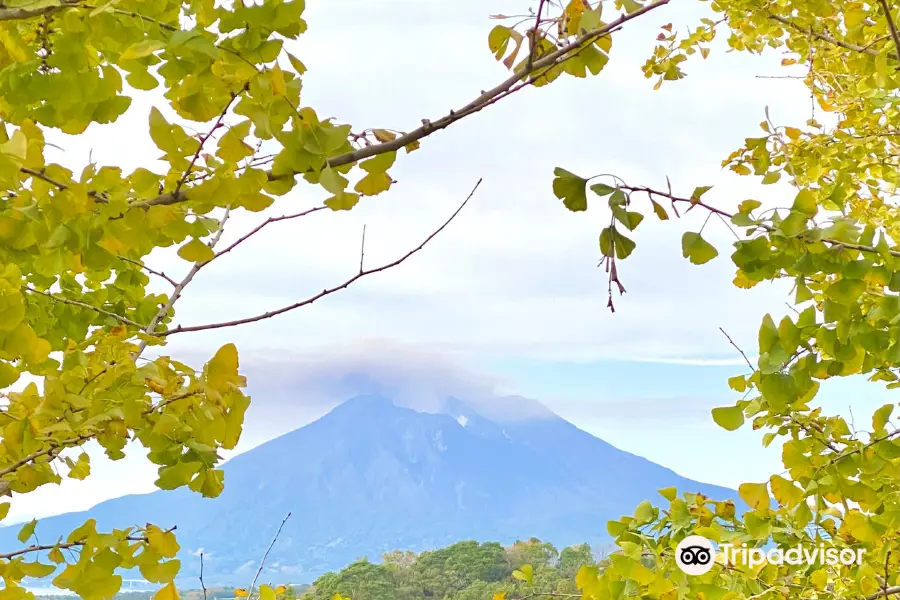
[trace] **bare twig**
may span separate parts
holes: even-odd
[[[675,196],[670,192],[664,192],[651,188],[640,186],[635,186],[619,185],[619,189],[635,192],[643,192],[648,194],[651,198],[655,196],[671,200],[674,208],[675,203],[686,203],[700,207],[729,219],[733,217],[731,213],[694,199]],[[879,250],[872,246],[868,245],[846,242],[830,238],[821,238],[820,241],[833,247],[840,247],[870,253],[879,253]],[[754,223],[754,227],[758,228],[771,233],[776,231],[775,227],[762,223]],[[896,250],[889,250],[889,255],[900,258],[900,251]]]
[[[890,8],[886,0],[879,0],[885,14],[885,17],[889,26],[890,33],[895,45],[895,50],[900,54],[900,32],[899,34],[897,28],[891,13]]]
[[[118,256],[119,259],[137,266],[151,274],[155,275],[162,278],[174,286],[177,286],[177,282],[173,279],[161,271],[157,271],[149,267],[143,263],[139,261],[122,256]]]
[[[406,134],[389,141],[364,147],[330,158],[326,164],[332,168],[357,162],[363,159],[399,150],[493,104],[500,98],[508,96],[513,89],[521,89],[525,86],[516,87],[519,83],[532,81],[536,72],[553,67],[564,62],[584,47],[620,28],[627,23],[651,11],[668,4],[671,0],[656,0],[631,13],[623,15],[611,22],[597,29],[584,33],[568,44],[534,61],[530,68],[517,71],[495,87],[483,92],[468,104],[434,121],[427,119],[422,120],[423,125]],[[141,207],[176,204],[186,200],[185,194],[179,192],[162,194],[153,198],[132,203],[130,207]],[[298,173],[278,175],[268,172],[269,180],[293,177]]]
[[[181,189],[191,175],[195,164],[203,150],[206,143],[212,136],[215,132],[223,126],[223,122],[230,108],[236,99],[245,91],[249,89],[249,84],[245,84],[238,92],[232,92],[229,100],[223,108],[214,124],[207,133],[200,137],[198,146],[189,164],[184,173],[177,183],[172,194],[176,196],[179,195]]]
[[[311,304],[319,299],[344,289],[363,277],[390,269],[402,263],[421,250],[453,221],[471,199],[481,183],[480,178],[466,199],[446,221],[420,244],[396,260],[378,267],[361,271],[337,286],[325,289],[321,292],[304,300],[258,315],[229,321],[191,326],[184,326],[180,325],[167,331],[154,334],[163,337],[179,333],[231,327],[256,322],[277,316],[304,306]]]
[[[362,234],[359,269],[359,273],[362,273],[364,269],[364,258],[365,242],[366,226],[364,223]]]
[[[744,359],[751,371],[755,370],[752,364],[745,353],[732,339],[722,327],[719,327],[719,329],[729,342],[741,355]]]
[[[299,218],[327,208],[326,206],[318,206],[298,213],[276,217],[271,217],[237,240],[221,251],[216,254],[217,258],[231,251],[236,247],[257,233],[270,224],[291,219]]]
[[[528,35],[530,40],[528,57],[525,70],[530,70],[534,62],[537,45],[539,40],[540,28],[542,21],[542,15],[546,0],[539,0],[539,4],[537,10],[534,27]]]
[[[84,308],[89,309],[100,314],[113,318],[123,323],[141,329],[145,326],[132,320],[112,312],[91,305],[83,302],[68,299],[45,292],[37,290],[29,286],[22,288],[29,292],[43,296],[60,303],[67,304]]]
[[[144,329],[147,334],[156,335],[156,328],[160,322],[172,309],[174,305],[178,300],[186,287],[203,267],[216,258],[215,254],[209,261],[194,263],[185,277],[175,287],[166,305],[161,308],[150,322]],[[219,241],[224,231],[224,226],[230,215],[230,208],[228,208],[219,222],[219,229],[208,244],[209,248],[213,249]],[[143,340],[136,354],[138,357],[145,350],[148,344],[148,340]]]
[[[207,600],[207,590],[203,578],[203,567],[204,563],[203,558],[203,551],[200,554],[200,573],[199,578],[201,585],[204,600]]]
[[[248,600],[252,600],[252,594],[258,579],[264,567],[267,557],[275,544],[287,520],[291,517],[291,513],[289,511],[281,523],[273,539],[265,553],[262,559],[259,567],[248,591]]]

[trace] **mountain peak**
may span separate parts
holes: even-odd
[[[427,550],[470,539],[493,540],[504,544],[534,536],[561,545],[608,542],[602,523],[628,513],[643,500],[655,497],[658,489],[671,486],[720,498],[734,497],[734,492],[688,480],[651,462],[615,448],[568,423],[537,402],[517,397],[472,401],[446,396],[439,413],[418,412],[377,393],[352,397],[315,422],[242,453],[225,463],[225,489],[217,499],[203,498],[184,489],[120,498],[102,503],[85,514],[68,514],[41,520],[37,532],[44,540],[63,536],[90,517],[96,519],[98,529],[107,530],[145,521],[178,526],[183,581],[194,579],[199,571],[198,550],[203,548],[208,579],[233,585],[252,576],[253,563],[246,563],[269,549],[280,515],[292,513],[274,548],[270,575],[307,583],[327,571],[339,569],[360,555],[375,555],[394,549]],[[17,527],[0,528],[0,546],[16,546]]]
[[[348,399],[334,408],[331,412],[340,411],[357,411],[388,410],[398,408],[391,399],[385,397],[377,394],[361,394]]]

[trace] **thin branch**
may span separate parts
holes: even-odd
[[[40,17],[54,12],[68,8],[79,8],[78,1],[67,1],[57,5],[51,5],[33,9],[23,8],[5,8],[0,9],[0,22],[7,21],[24,20],[36,17]]]
[[[58,302],[89,309],[98,313],[115,319],[123,323],[143,330],[145,326],[123,316],[117,314],[91,305],[83,302],[67,299],[45,292],[37,290],[29,286],[22,288],[29,292],[44,296]]]
[[[741,355],[744,359],[751,371],[755,371],[755,369],[745,353],[732,339],[722,327],[719,327],[719,329],[729,342]]]
[[[878,592],[865,597],[864,600],[876,600],[880,598],[885,598],[893,594],[900,594],[900,586],[893,586],[895,587],[886,588]]]
[[[298,218],[326,209],[326,206],[318,206],[298,213],[276,217],[271,217],[237,240],[221,251],[216,254],[217,258],[231,251],[236,247],[257,233],[270,224],[286,220]]]
[[[122,256],[118,256],[119,259],[137,266],[151,274],[155,275],[162,278],[174,286],[177,286],[177,282],[173,279],[161,271],[157,271],[151,268],[139,261]]]
[[[770,14],[769,17],[781,23],[791,27],[801,32],[831,44],[856,52],[865,53],[871,55],[876,56],[880,53],[869,46],[861,46],[839,40],[827,34],[814,31],[810,28],[805,28],[796,24],[786,17]],[[891,58],[898,59],[897,53],[888,53]]]
[[[215,254],[209,261],[194,263],[185,277],[175,287],[166,305],[161,308],[144,330],[148,335],[156,335],[156,328],[160,322],[172,309],[174,305],[178,300],[186,287],[203,267],[216,258]],[[219,220],[219,227],[217,232],[208,244],[209,249],[213,249],[219,241],[224,231],[224,226],[230,215],[230,207],[225,210],[224,216]],[[148,340],[142,341],[136,354],[138,357],[147,348]]]
[[[67,190],[68,186],[48,176],[42,171],[26,167],[20,167],[20,172],[42,180],[57,188],[61,191]]]
[[[44,169],[37,170],[27,167],[20,167],[19,171],[22,173],[34,178],[39,179],[55,187],[60,191],[65,191],[69,189],[69,186],[45,174]],[[97,202],[102,203],[107,203],[108,199],[103,193],[92,190],[87,192],[87,195]]]
[[[891,13],[890,8],[886,1],[887,0],[878,0],[884,10],[885,16],[889,26],[889,29],[895,45],[895,50],[900,54],[900,34],[898,31]]]
[[[35,552],[49,551],[55,548],[62,550],[67,550],[73,548],[79,548],[85,545],[85,541],[77,541],[51,545],[34,545],[23,548],[19,550],[3,554],[0,554],[0,560],[8,560],[16,557]],[[144,536],[126,536],[126,540],[135,542],[148,543],[148,538]],[[169,533],[176,530],[178,526],[173,526],[164,532]]]
[[[202,390],[193,390],[195,391],[186,392],[173,396],[160,402],[144,412],[144,414],[150,414],[180,400],[195,396],[201,394]]]
[[[535,20],[535,24],[530,33],[527,34],[529,37],[530,42],[529,47],[529,53],[525,69],[526,71],[531,69],[534,62],[537,45],[539,40],[540,28],[542,20],[542,15],[546,0],[539,0],[539,3]]]
[[[464,106],[435,121],[422,119],[423,125],[406,134],[389,141],[361,148],[333,157],[326,161],[327,166],[334,167],[355,163],[363,159],[399,150],[491,105],[502,97],[508,96],[511,90],[521,82],[527,84],[534,81],[536,72],[551,68],[564,62],[580,49],[613,32],[628,22],[669,3],[672,0],[657,0],[631,13],[623,15],[611,22],[597,29],[583,34],[570,43],[534,61],[530,68],[518,71],[496,86],[486,91]],[[154,198],[132,203],[131,207],[143,207],[176,204],[186,200],[185,193],[179,192],[162,194]],[[277,175],[269,172],[267,177],[271,180],[293,177],[299,173]]]
[[[364,224],[362,233],[361,248],[360,254],[359,273],[362,273],[364,269],[364,255],[365,243],[366,225]]]
[[[634,192],[642,192],[646,193],[651,197],[656,196],[668,199],[674,204],[677,202],[686,203],[698,206],[729,219],[733,217],[731,213],[714,207],[701,201],[695,199],[680,197],[676,196],[669,192],[665,192],[650,188],[641,186],[633,186],[621,185],[617,186],[622,189]],[[878,249],[872,246],[842,241],[830,238],[823,238],[819,240],[833,247],[840,247],[870,253],[879,253]],[[755,223],[753,226],[771,233],[777,231],[775,227],[762,223]],[[900,251],[896,250],[889,250],[889,255],[900,258]]]
[[[191,326],[184,326],[180,325],[168,331],[156,333],[159,337],[163,337],[179,333],[231,327],[261,321],[296,309],[311,304],[319,299],[344,289],[363,277],[390,269],[402,263],[421,250],[453,221],[470,200],[481,183],[480,178],[466,199],[446,221],[420,244],[395,261],[388,263],[376,268],[361,271],[341,284],[334,287],[325,289],[321,292],[304,300],[259,315],[223,322]]]
[[[45,456],[50,456],[51,459],[64,450],[69,448],[76,447],[83,442],[93,439],[94,435],[82,435],[70,440],[61,441],[59,445],[51,446],[42,450],[34,452],[1,469],[0,470],[0,478],[14,472],[23,466]]]
[[[203,594],[203,600],[207,600],[207,590],[203,578],[203,567],[204,563],[203,558],[203,554],[201,551],[200,556],[200,573],[199,578]]]
[[[264,567],[267,557],[275,544],[287,520],[291,517],[291,513],[289,511],[281,523],[271,543],[265,553],[263,557],[258,570],[248,590],[248,600],[252,600],[252,594],[258,579]]]
[[[223,126],[223,122],[230,108],[234,102],[241,94],[249,89],[249,84],[245,84],[239,92],[232,92],[229,100],[220,113],[217,119],[209,131],[200,138],[198,146],[189,164],[184,173],[177,183],[172,194],[178,196],[182,188],[192,173],[195,164],[203,150],[206,143],[212,136],[215,132]]]

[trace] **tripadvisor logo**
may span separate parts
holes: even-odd
[[[774,548],[767,550],[759,548],[749,548],[746,543],[739,546],[731,544],[723,544],[718,552],[711,541],[702,536],[692,535],[683,539],[676,548],[675,556],[677,565],[687,575],[701,575],[707,573],[716,561],[717,554],[722,554],[722,563],[734,565],[742,564],[752,568],[766,563],[778,565],[784,564],[797,565],[803,564],[814,565],[862,565],[864,549],[838,548],[828,547],[823,544],[812,547],[796,546],[788,549]]]

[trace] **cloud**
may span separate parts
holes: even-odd
[[[808,97],[790,82],[753,78],[778,66],[774,59],[724,53],[721,41],[708,61],[691,60],[685,81],[671,82],[655,93],[639,69],[652,48],[658,27],[666,22],[693,23],[705,8],[666,8],[617,32],[611,62],[600,76],[579,81],[566,77],[545,88],[525,90],[422,141],[421,151],[400,153],[393,175],[399,182],[387,193],[365,200],[350,213],[324,213],[275,225],[201,272],[178,305],[177,323],[202,324],[249,316],[293,303],[347,280],[358,270],[361,231],[366,225],[366,266],[376,266],[403,256],[445,220],[481,176],[485,181],[471,204],[453,224],[419,254],[393,270],[366,278],[343,291],[286,315],[238,328],[172,336],[173,349],[211,349],[233,339],[246,349],[298,350],[374,337],[443,345],[482,355],[589,361],[616,357],[657,360],[720,361],[734,357],[717,330],[721,325],[737,338],[752,340],[763,311],[783,312],[786,285],[767,285],[748,291],[732,288],[733,267],[728,259],[733,236],[725,225],[698,212],[660,224],[650,215],[635,233],[636,251],[618,266],[628,294],[615,300],[617,313],[606,310],[607,282],[598,260],[597,236],[608,216],[599,201],[586,213],[570,214],[551,193],[552,169],[558,165],[584,175],[613,172],[635,183],[664,187],[667,173],[678,192],[687,195],[698,184],[716,184],[709,201],[728,209],[747,197],[787,203],[791,188],[758,184],[720,171],[720,160],[757,130],[764,106],[771,103],[773,118],[790,122],[807,117]],[[458,3],[451,12],[437,2],[341,0],[308,7],[309,30],[291,50],[308,65],[302,100],[322,114],[363,127],[412,128],[463,104],[509,74],[487,51],[488,12],[513,14],[523,9],[520,1]],[[144,92],[120,124],[90,128],[86,140],[57,135],[70,163],[111,162],[130,168],[154,164],[157,154],[146,130],[146,115],[159,96]],[[232,241],[265,218],[315,205],[325,197],[319,189],[303,184],[262,215],[237,214],[229,223],[223,243]],[[681,258],[680,233],[701,228],[722,255],[702,268]],[[188,268],[170,249],[155,253],[150,263],[173,275]],[[647,201],[635,197],[635,206],[647,212]]]

